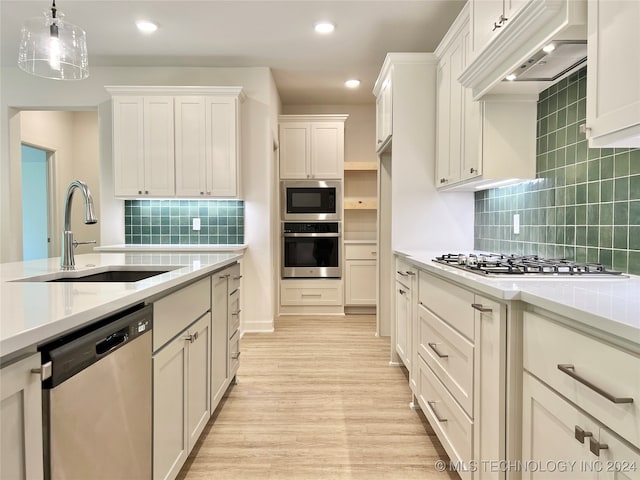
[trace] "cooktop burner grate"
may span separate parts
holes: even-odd
[[[604,265],[597,263],[581,263],[563,259],[547,259],[534,255],[478,254],[445,254],[436,257],[434,261],[475,273],[487,275],[560,276],[596,276],[600,275],[621,276],[621,272],[607,270]]]

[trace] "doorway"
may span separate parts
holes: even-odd
[[[51,152],[24,144],[21,145],[22,190],[23,259],[28,260],[46,258],[50,256],[49,247],[51,242],[50,235],[50,202],[52,186],[50,180],[50,162]]]

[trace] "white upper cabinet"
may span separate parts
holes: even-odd
[[[588,6],[588,54],[587,85],[587,135],[590,147],[640,147],[640,69],[638,63],[638,49],[640,45],[640,1],[612,1],[590,0]]]
[[[113,117],[114,173],[115,195],[119,197],[191,197],[206,198],[239,196],[240,148],[240,103],[244,97],[241,87],[106,87],[113,96]]]
[[[392,85],[391,72],[389,70],[381,81],[379,90],[376,94],[376,151],[380,152],[386,148],[391,140],[392,136],[393,128],[392,101]]]
[[[472,98],[478,100],[489,93],[511,94],[536,93],[552,84],[551,80],[538,82],[504,82],[505,77],[527,64],[534,54],[552,40],[565,40],[582,41],[586,40],[586,0],[470,0],[468,4],[470,23],[469,62],[459,79],[464,87],[472,89]]]
[[[176,97],[176,195],[180,197],[234,197],[238,195],[239,122],[238,99],[235,95],[226,96],[222,95],[216,96],[209,95],[197,97]]]
[[[279,119],[280,171],[280,179],[342,179],[343,175],[344,155],[344,123],[348,115],[281,115]]]
[[[131,197],[150,196],[171,196],[175,195],[174,175],[173,98],[168,96],[141,96],[113,97],[113,140],[115,195]]]
[[[436,163],[436,187],[441,189],[474,190],[500,182],[535,178],[536,96],[488,95],[484,101],[473,101],[471,90],[462,86],[457,79],[470,61],[470,35],[467,6],[460,14],[436,50],[438,58],[437,82]]]
[[[514,15],[526,4],[526,0],[471,0],[471,17],[473,26],[472,39],[472,47],[471,56],[474,57],[488,45],[501,31],[512,20]]]

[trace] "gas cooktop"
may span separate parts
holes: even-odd
[[[611,276],[622,278],[627,278],[620,272],[608,270],[604,265],[597,263],[581,263],[563,259],[547,259],[534,255],[526,255],[522,256],[501,254],[445,254],[436,257],[433,261],[478,274],[489,276],[496,276],[517,275],[523,277],[578,277]]]

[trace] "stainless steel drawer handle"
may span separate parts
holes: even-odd
[[[443,418],[436,412],[434,405],[439,402],[435,401],[427,401],[427,403],[431,410],[434,415],[438,421],[438,422],[443,423],[448,421],[448,419],[444,418]]]
[[[322,295],[323,294],[317,293],[318,294],[306,293],[302,293],[301,296],[304,297],[321,297]]]
[[[230,274],[223,274],[225,275],[220,275],[219,278],[222,279],[229,278],[230,276]]]
[[[234,289],[230,294],[229,292],[229,296],[233,296],[235,294],[240,290],[236,288],[237,289]]]
[[[241,352],[237,352],[237,353],[231,355],[231,358],[234,360],[240,359],[239,358],[241,354]]]
[[[194,332],[193,334],[185,334],[187,335],[183,336],[183,339],[188,341],[191,343],[192,343],[198,339],[198,332]]]
[[[236,276],[232,277],[233,280],[239,280],[243,278],[243,276],[241,275]]]
[[[614,396],[575,373],[575,369],[574,365],[570,364],[558,364],[557,368],[564,373],[573,378],[595,392],[599,394],[607,399],[613,403],[620,404],[633,403],[634,399],[630,397],[616,397]]]
[[[580,427],[577,424],[574,429],[574,435],[576,440],[583,444],[586,437],[591,437],[593,436],[592,432],[589,432],[584,430]]]
[[[483,313],[492,312],[493,310],[491,308],[485,307],[481,304],[474,303],[470,305],[473,306],[471,307]]]
[[[405,272],[399,271],[398,269],[397,273],[402,276],[407,276],[409,275]]]
[[[48,379],[52,376],[52,363],[53,362],[49,361],[45,363],[39,368],[30,369],[32,374],[38,374],[40,377],[40,381],[44,381]]]
[[[440,353],[438,349],[436,348],[438,344],[439,343],[428,343],[427,345],[434,351],[439,358],[448,358],[448,356],[449,355]]]
[[[406,293],[407,292],[401,289],[397,290],[399,291],[400,295],[405,295]]]
[[[600,455],[600,450],[608,449],[608,445],[606,444],[600,443],[592,437],[590,440],[590,451],[595,455],[599,457]]]
[[[415,276],[416,274],[415,272],[411,271],[406,271],[406,274],[410,276]]]
[[[232,312],[231,315],[234,316],[238,316],[240,314],[241,310],[242,309],[238,309],[236,312]]]

